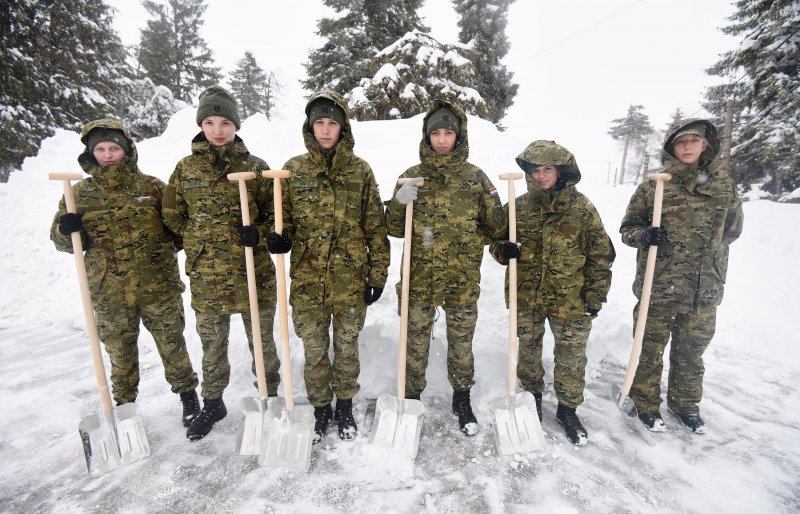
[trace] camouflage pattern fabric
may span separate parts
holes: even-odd
[[[716,314],[716,306],[693,313],[678,313],[655,310],[651,308],[648,312],[648,316],[641,354],[635,377],[629,395],[636,405],[639,412],[658,412],[661,401],[661,381],[665,346],[670,342],[667,405],[672,412],[691,413],[699,413],[699,404],[702,398],[703,390],[704,365],[702,357],[715,332]],[[638,315],[638,303],[634,313],[634,325]]]
[[[425,181],[413,206],[413,220],[410,289],[410,304],[418,303],[426,307],[468,305],[477,302],[479,294],[480,268],[485,245],[501,237],[505,226],[502,207],[493,184],[481,169],[467,161],[469,152],[467,118],[459,107],[444,101],[435,101],[426,115],[421,131],[422,137],[419,148],[421,163],[406,170],[400,178],[423,177]],[[460,135],[456,148],[447,155],[437,155],[428,142],[424,132],[426,120],[434,111],[443,106],[450,108],[460,119]],[[394,199],[398,184],[387,207],[386,223],[389,236],[404,238],[405,206]],[[399,298],[401,284],[397,283],[397,293]]]
[[[469,390],[474,383],[474,358],[472,350],[472,341],[476,325],[478,313],[476,304],[442,307],[446,317],[447,335],[447,360],[448,380],[454,390]],[[425,375],[427,367],[430,343],[436,308],[415,303],[410,305],[409,310],[405,392],[407,397],[420,395],[427,385]]]
[[[650,305],[640,361],[630,394],[640,412],[658,411],[660,388],[659,388],[664,347],[671,336],[670,366],[677,369],[669,377],[668,406],[677,412],[698,412],[698,404],[702,396],[703,363],[702,356],[715,330],[715,309],[722,301],[727,270],[729,245],[741,235],[743,223],[742,204],[732,179],[719,168],[719,140],[714,125],[704,120],[689,119],[677,122],[667,131],[661,155],[666,172],[672,174],[672,179],[665,182],[661,225],[668,231],[665,240],[658,248]],[[637,248],[637,274],[633,287],[636,297],[641,296],[647,252],[641,245],[641,233],[651,225],[655,185],[649,180],[639,185],[630,201],[620,229],[624,243]],[[703,123],[709,147],[702,153],[697,170],[684,165],[670,153],[675,134],[692,123]]]
[[[664,183],[664,191],[661,226],[667,230],[666,240],[658,247],[650,307],[676,312],[687,313],[716,306],[722,302],[728,262],[729,245],[741,235],[743,221],[742,204],[732,179],[719,168],[719,143],[716,128],[706,121],[706,136],[710,146],[701,157],[700,167],[696,170],[684,165],[668,152],[673,135],[685,126],[698,121],[690,119],[675,123],[668,131],[662,151],[662,163],[672,179]],[[637,275],[633,287],[635,295],[640,298],[648,250],[641,245],[641,233],[651,225],[655,186],[653,181],[647,180],[638,186],[630,201],[620,229],[624,243],[637,249]]]
[[[203,377],[201,394],[204,399],[217,399],[222,397],[223,393],[229,382],[230,372],[230,366],[228,358],[228,350],[231,315],[197,312],[197,329],[203,348],[203,357],[202,361]],[[259,308],[259,317],[261,329],[262,348],[268,394],[273,395],[277,392],[280,381],[279,369],[280,363],[272,333],[273,329],[274,307],[266,309]],[[248,311],[241,315],[248,342],[251,357],[255,358],[252,337],[252,319]],[[252,375],[256,377],[255,360],[251,367]],[[253,384],[257,389],[257,381]]]
[[[256,179],[246,181],[249,210],[252,224],[258,228],[261,242],[265,241],[273,202],[271,181],[262,177],[260,172],[269,168],[265,162],[249,153],[243,141],[236,135],[234,142],[218,147],[212,146],[201,131],[192,141],[192,155],[183,158],[177,165],[168,183],[163,200],[164,219],[167,226],[182,237],[186,254],[185,270],[190,279],[193,308],[197,315],[196,327],[203,346],[203,398],[218,399],[228,382],[230,370],[227,352],[230,315],[242,312],[246,331],[250,331],[249,300],[244,246],[240,245],[237,228],[242,222],[238,183],[227,180],[228,173],[256,172]],[[263,243],[253,248],[255,273],[266,370],[277,370],[279,365],[272,333],[276,300],[276,283],[274,266]],[[277,378],[268,376],[268,385],[273,392],[277,386]],[[248,334],[248,341],[252,352],[252,337]]]
[[[543,340],[545,333],[545,320],[547,320],[554,337],[554,387],[558,401],[566,406],[574,408],[583,403],[584,399],[586,356],[586,344],[592,327],[592,318],[588,316],[572,319],[557,318],[552,316],[547,316],[540,310],[527,309],[518,311],[519,358],[517,371],[522,389],[534,393],[541,393],[545,390],[542,356]]]
[[[613,244],[605,230],[599,214],[593,204],[574,187],[581,179],[580,171],[572,154],[552,141],[534,141],[516,159],[525,174],[527,192],[516,199],[517,225],[517,240],[521,244],[518,262],[518,309],[538,309],[551,318],[576,320],[584,318],[587,308],[600,310],[605,302],[612,278],[611,267],[616,256]],[[529,169],[543,165],[556,165],[559,169],[559,179],[565,185],[562,189],[551,192],[543,191],[533,179]],[[502,254],[502,243],[496,240],[490,247],[491,255],[501,264],[509,264]],[[506,273],[506,299],[508,299],[508,273]],[[507,221],[508,204],[503,207]],[[502,238],[508,240],[507,228]]]
[[[180,278],[176,254],[181,240],[165,227],[162,219],[161,204],[165,186],[159,179],[141,173],[137,165],[138,154],[130,133],[118,120],[102,119],[86,124],[81,135],[81,141],[86,145],[89,132],[96,128],[120,130],[130,144],[131,152],[120,164],[100,167],[87,147],[77,160],[89,177],[75,184],[74,193],[77,212],[82,213],[82,236],[91,298],[95,308],[100,337],[112,360],[112,385],[115,399],[121,403],[135,400],[139,380],[137,343],[140,318],[153,336],[164,363],[166,377],[174,393],[195,389],[197,381],[187,354],[183,335],[184,317],[181,296],[184,286]],[[61,234],[57,221],[67,211],[63,197],[51,224],[50,237],[58,251],[73,253],[71,236]]]
[[[311,97],[306,107],[306,114],[316,99],[326,98],[336,103],[345,114],[340,140],[334,148],[326,151],[317,142],[307,121],[303,122],[302,131],[307,153],[292,158],[283,166],[294,175],[282,181],[284,224],[293,242],[290,258],[291,293],[290,302],[293,308],[293,324],[304,343],[306,362],[306,385],[312,405],[321,406],[331,396],[331,384],[338,399],[350,399],[357,391],[358,364],[357,335],[363,325],[367,307],[363,298],[365,285],[384,287],[390,258],[389,244],[377,182],[369,165],[353,153],[355,143],[350,124],[347,103],[333,92],[321,92]],[[334,362],[329,362],[327,356],[328,327],[333,323]]]
[[[136,401],[139,381],[138,350],[138,341],[140,321],[152,335],[163,364],[165,377],[173,393],[193,391],[198,387],[198,379],[192,367],[183,335],[185,324],[182,298],[178,296],[134,307],[115,305],[107,301],[102,301],[94,304],[99,335],[110,358],[111,366],[112,395],[117,404],[121,404]]]

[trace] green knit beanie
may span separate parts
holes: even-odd
[[[121,147],[125,152],[126,156],[130,156],[132,152],[130,143],[121,130],[99,127],[90,131],[87,137],[87,147],[90,154],[93,154],[96,145],[102,142],[106,141],[115,143]]]
[[[427,120],[425,130],[426,135],[428,138],[435,129],[448,129],[453,131],[458,135],[460,135],[460,121],[454,112],[450,109],[446,107],[441,107],[432,113]]]
[[[344,112],[341,107],[331,100],[326,98],[319,98],[310,105],[308,112],[308,123],[310,128],[316,120],[323,118],[328,118],[332,119],[338,123],[340,127],[344,127]]]
[[[205,117],[214,116],[222,116],[233,122],[237,130],[241,127],[236,100],[227,90],[219,86],[211,86],[200,94],[196,118],[196,121],[199,127]]]

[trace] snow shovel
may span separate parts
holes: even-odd
[[[648,251],[644,278],[633,342],[628,368],[621,388],[616,384],[612,384],[612,397],[628,425],[643,436],[648,443],[653,444],[649,430],[638,420],[638,411],[632,399],[628,396],[638,367],[648,312],[656,258],[658,246],[649,246]],[[656,182],[652,223],[652,227],[660,227],[664,185],[664,181],[672,179],[669,173],[654,173],[648,177]]]
[[[276,254],[276,269],[281,351],[281,359],[283,370],[284,398],[276,398],[272,404],[280,407],[274,410],[275,415],[268,415],[265,420],[266,439],[263,441],[259,458],[259,464],[267,467],[309,471],[313,438],[314,418],[312,405],[295,406],[293,399],[293,390],[288,325],[288,311],[286,287],[284,254]],[[269,170],[262,172],[262,176],[273,179],[275,222],[275,231],[279,234],[283,232],[281,178],[291,178],[291,172],[284,170]]]
[[[264,419],[272,413],[267,414],[268,410],[273,409],[274,404],[268,407],[268,392],[266,383],[257,293],[253,251],[252,247],[245,247],[245,257],[251,320],[251,327],[253,342],[253,356],[256,370],[259,398],[244,398],[239,405],[245,416],[237,435],[236,450],[240,455],[260,455],[266,425]],[[246,181],[256,178],[255,172],[228,173],[227,178],[231,181],[238,181],[243,225],[250,225],[250,217]]]
[[[113,408],[100,347],[99,336],[90,295],[80,232],[73,232],[71,236],[83,307],[95,375],[103,413],[95,413],[82,418],[78,427],[84,449],[88,472],[93,478],[121,466],[134,462],[150,455],[150,450],[138,404],[132,402]],[[63,181],[65,204],[69,213],[76,213],[75,203],[71,181],[84,179],[81,173],[49,173],[49,179]]]
[[[517,367],[518,355],[517,332],[517,259],[510,259],[508,267],[509,271],[509,350],[507,392],[507,396],[492,403],[494,410],[494,429],[498,451],[502,455],[526,453],[543,448],[545,443],[544,435],[538,415],[534,396],[528,391],[517,393]],[[514,180],[525,177],[522,173],[507,173],[499,175],[500,180],[508,180],[509,242],[516,243],[516,212]]]
[[[397,397],[387,394],[379,396],[376,406],[376,421],[370,436],[370,442],[398,450],[414,459],[417,453],[422,425],[420,417],[426,412],[421,400],[405,399],[406,358],[408,326],[409,292],[413,205],[413,201],[406,205],[402,269],[400,339],[398,352]],[[419,178],[399,179],[400,185],[412,180],[420,187],[423,183],[423,179]]]

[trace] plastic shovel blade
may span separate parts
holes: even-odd
[[[384,394],[378,398],[376,408],[376,418],[377,422],[373,424],[373,429],[370,436],[370,442],[397,450],[414,459],[417,453],[422,425],[421,418],[425,411],[424,406],[420,400],[405,399],[399,400],[395,396]]]
[[[109,423],[105,416],[96,413],[85,417],[80,421],[78,429],[83,445],[88,474],[92,477],[96,477],[117,468],[120,464],[120,453],[114,431],[113,425]]]
[[[509,395],[492,403],[494,411],[494,429],[498,451],[502,455],[510,455],[530,452],[541,449],[545,446],[545,438],[537,413],[535,399],[530,392],[523,392],[513,395]]]
[[[144,427],[143,420],[139,406],[135,403],[131,402],[120,406],[114,409],[117,420],[116,430],[117,434],[121,458],[121,464],[129,464],[149,456],[150,454],[150,449],[146,433]]]
[[[249,397],[241,399],[240,408],[245,416],[237,434],[236,445],[236,452],[240,455],[260,455],[264,430],[264,425],[265,411],[263,407],[264,403],[261,399]]]
[[[295,405],[291,411],[286,410],[284,398],[276,398],[271,404],[265,417],[265,424],[261,452],[259,456],[259,465],[267,467],[303,471],[309,470],[315,420],[313,413],[313,407],[309,405]]]
[[[633,431],[637,433],[651,446],[656,445],[651,433],[638,418],[638,411],[635,404],[631,398],[627,395],[623,396],[618,385],[612,384],[612,399],[617,406],[627,426]]]

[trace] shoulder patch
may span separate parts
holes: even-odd
[[[493,185],[492,187],[489,191],[489,194],[492,196],[498,196],[498,194],[496,189]]]

